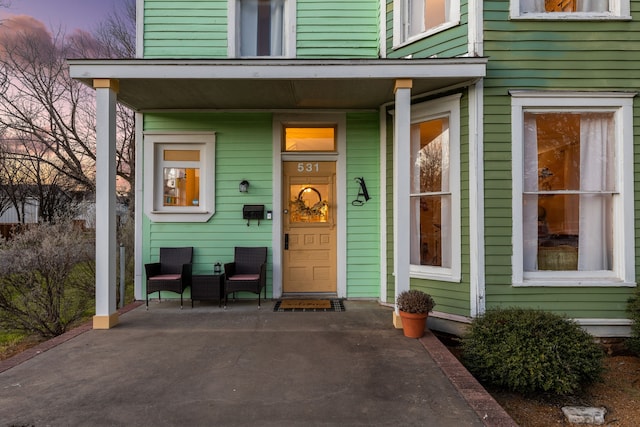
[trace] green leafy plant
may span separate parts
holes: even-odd
[[[627,344],[630,350],[636,354],[640,356],[640,289],[637,288],[633,297],[630,298],[627,307],[627,311],[630,317],[633,322],[631,326],[631,337],[627,340]]]
[[[399,294],[397,298],[397,305],[399,310],[408,313],[426,313],[431,312],[435,305],[435,302],[431,295],[419,290],[413,289],[412,290],[404,291]]]
[[[603,351],[593,338],[576,323],[564,317],[552,313],[531,309],[509,308],[488,311],[485,315],[473,320],[469,332],[462,340],[463,363],[478,380],[484,383],[524,394],[543,392],[561,395],[575,394],[585,385],[599,379],[602,371]]]

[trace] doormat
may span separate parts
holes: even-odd
[[[305,299],[301,300],[295,299],[288,299],[284,300],[278,300],[274,307],[274,312],[339,312],[346,311],[342,300],[335,299],[331,300],[323,299],[319,300],[313,299]]]

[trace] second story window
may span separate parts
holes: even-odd
[[[604,19],[608,18],[629,19],[629,0],[512,0],[511,9],[511,18],[544,19]]]
[[[240,57],[273,56],[284,56],[284,36],[285,6],[286,0],[239,0],[236,5],[236,17],[238,52]]]
[[[549,13],[558,12],[607,12],[609,9],[609,0],[521,0],[522,12],[537,12],[541,13],[545,12]]]
[[[458,24],[460,17],[459,4],[459,0],[394,0],[394,45],[406,43],[432,34]]]

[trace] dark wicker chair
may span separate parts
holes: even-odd
[[[264,297],[266,300],[266,275],[267,247],[236,247],[234,254],[234,262],[224,264],[224,272],[225,278],[224,282],[225,306],[226,307],[229,294],[239,292],[251,292],[258,295],[258,306],[260,309],[261,303],[260,295],[264,288]]]
[[[183,294],[185,289],[191,285],[192,267],[193,247],[183,247],[179,248],[160,248],[160,255],[159,262],[155,263],[145,264],[145,269],[147,278],[146,301],[146,306],[148,310],[149,294],[154,292],[158,292],[158,298],[160,301],[160,291],[170,291],[180,294],[180,307],[183,308]]]

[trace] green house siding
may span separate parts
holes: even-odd
[[[320,0],[297,0],[297,48],[296,57],[304,58],[377,58],[379,54],[379,0],[369,0],[332,1]]]
[[[242,217],[243,204],[263,204],[270,210],[273,195],[272,174],[272,115],[267,113],[196,113],[168,114],[145,114],[144,130],[181,130],[185,131],[204,130],[216,132],[216,168],[215,179],[216,197],[215,214],[207,223],[155,223],[144,217],[143,232],[145,243],[143,247],[143,262],[156,260],[161,246],[194,246],[194,274],[211,274],[215,262],[232,262],[234,246],[265,246],[269,247],[268,264],[267,295],[272,293],[271,267],[272,223],[266,219],[258,225],[254,221],[249,227]],[[250,180],[250,193],[238,193],[238,183],[244,179]]]
[[[393,0],[387,0],[386,13],[386,33],[387,57],[392,58],[400,58],[410,55],[414,58],[421,58],[438,57],[442,58],[462,56],[468,54],[468,4],[466,0],[461,0],[460,20],[460,24],[456,26],[411,43],[396,48],[393,44]]]
[[[380,168],[379,129],[378,112],[372,113],[351,113],[347,115],[347,252],[347,294],[348,298],[369,297],[380,297],[380,221],[379,217],[380,203]],[[355,199],[360,189],[354,177],[364,177],[371,199],[360,207],[349,203]]]
[[[232,260],[234,246],[269,246],[269,262],[267,286],[267,295],[272,295],[272,238],[274,231],[271,221],[264,220],[258,225],[254,220],[249,227],[242,217],[243,204],[264,204],[267,209],[277,211],[272,205],[274,187],[272,173],[273,150],[272,113],[147,113],[144,119],[144,130],[216,131],[215,214],[207,223],[154,223],[145,216],[143,222],[143,263],[157,259],[160,246],[194,246],[194,274],[211,274],[215,262],[225,263]],[[378,112],[370,113],[352,113],[347,115],[347,253],[347,296],[351,298],[378,298],[380,293],[379,196],[379,135]],[[358,186],[354,179],[356,176],[365,178],[372,199],[362,206],[355,206],[350,203],[358,195]],[[244,179],[250,181],[250,192],[239,194],[238,183]]]
[[[146,0],[144,11],[144,58],[224,58],[228,56],[228,25],[227,18],[228,0],[189,1],[185,0]],[[301,58],[377,58],[379,54],[379,2],[375,0],[330,1],[314,0],[297,0],[296,25],[297,38],[296,43],[296,57]]]
[[[144,49],[143,54],[145,58],[222,58],[227,56],[227,0],[192,1],[164,0],[145,0],[144,5]]]
[[[469,143],[469,98],[466,90],[460,101],[460,116],[461,124],[460,135],[461,213],[461,279],[459,283],[414,278],[410,278],[410,287],[422,290],[431,294],[437,303],[436,311],[457,315],[470,316],[470,250],[469,235],[470,231],[469,224]],[[387,294],[388,302],[394,302],[394,277],[392,276],[393,266],[393,192],[392,184],[393,174],[392,152],[393,142],[392,135],[388,133],[387,146],[388,159],[387,166],[388,174],[387,193],[387,203],[388,239],[387,258],[389,274],[387,276]],[[387,127],[393,126],[390,120]]]
[[[513,287],[511,266],[512,230],[512,219],[511,154],[511,101],[508,91],[514,89],[559,90],[595,90],[599,91],[640,90],[640,83],[634,78],[640,65],[640,52],[636,49],[640,36],[640,22],[598,21],[524,21],[508,20],[508,2],[485,2],[485,31],[484,52],[490,59],[484,84],[485,91],[484,114],[485,208],[486,294],[487,308],[502,306],[534,307],[565,314],[571,317],[604,318],[624,318],[626,303],[634,288],[625,287]],[[638,154],[636,149],[635,158],[635,179],[636,201],[639,187]],[[640,3],[632,2],[632,15],[640,14]],[[640,113],[636,98],[634,112],[635,118]],[[636,139],[640,134],[636,119],[634,133]],[[638,243],[636,243],[636,257],[638,260]],[[636,202],[636,219],[639,214]]]

